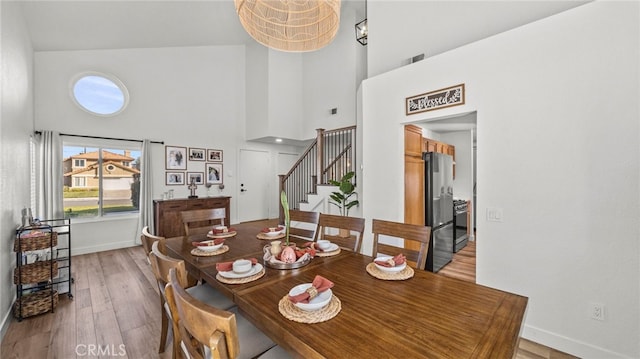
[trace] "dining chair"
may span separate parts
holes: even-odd
[[[319,216],[319,212],[304,211],[298,210],[290,210],[289,213],[291,225],[290,224],[289,235],[292,237],[309,241],[313,241],[316,235],[318,228]]]
[[[374,234],[372,255],[375,257],[379,254],[385,254],[393,256],[401,253],[405,255],[406,259],[411,262],[416,262],[416,269],[425,269],[430,239],[431,227],[427,226],[394,222],[376,219],[372,219],[372,233]],[[381,235],[404,239],[404,247],[400,247],[388,244],[379,243],[379,235]],[[407,247],[408,242],[413,242],[419,250],[417,250]]]
[[[180,340],[180,347],[185,358],[193,359],[214,358],[228,359],[243,358],[285,358],[290,357],[286,352],[240,314],[237,309],[225,310],[206,304],[194,297],[183,287],[176,269],[171,269],[166,289],[168,305],[172,313],[176,327],[174,336]]]
[[[160,249],[160,244],[164,239],[153,242],[152,250],[149,254],[149,258],[153,272],[156,278],[160,295],[160,305],[162,320],[159,353],[163,353],[165,349],[167,338],[169,321],[171,320],[171,313],[166,303],[166,297],[165,288],[170,269],[175,269],[182,287],[194,297],[213,306],[223,309],[229,309],[236,305],[228,298],[208,284],[190,285],[184,261],[170,257],[162,253]],[[176,356],[179,344],[176,340],[175,335],[176,326],[172,325],[174,332],[173,351],[173,358]]]
[[[205,209],[185,211],[181,211],[181,216],[184,227],[184,231],[187,236],[195,234],[206,234],[215,225],[224,225],[224,220],[226,216],[226,212],[224,208],[216,208],[212,209]]]
[[[360,252],[362,244],[362,240],[365,226],[365,219],[363,218],[335,215],[320,213],[319,218],[319,227],[315,238],[315,242],[319,239],[327,239],[341,247],[356,252]],[[346,231],[345,235],[334,232],[341,229]],[[351,232],[356,232],[355,236]]]
[[[149,231],[149,230],[148,226],[144,226],[142,230],[141,240],[145,253],[147,256],[147,261],[148,259],[148,254],[151,252],[153,243],[161,239],[164,239],[164,237],[152,235]],[[166,249],[161,247],[160,250],[163,254],[166,254]],[[164,242],[161,243],[164,244]]]

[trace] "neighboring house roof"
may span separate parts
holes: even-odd
[[[133,174],[138,174],[141,172],[140,171],[134,168],[128,167],[121,164],[117,162],[110,161],[106,161],[108,162],[103,163],[103,166],[106,166],[110,164],[123,170],[129,172]],[[99,164],[95,163],[86,167],[80,168],[70,172],[64,174],[65,177],[75,175],[81,173],[95,170],[98,166],[98,165]]]
[[[102,155],[103,161],[132,161],[136,160],[132,157],[118,154],[105,150],[102,150]],[[69,157],[63,160],[65,161],[69,159],[83,159],[98,160],[98,151],[89,152],[75,155]]]

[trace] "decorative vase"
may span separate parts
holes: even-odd
[[[270,252],[272,255],[272,256],[276,257],[281,253],[282,249],[281,245],[281,241],[272,241],[271,243]]]

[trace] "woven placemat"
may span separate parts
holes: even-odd
[[[227,252],[230,248],[226,245],[221,246],[218,250],[212,251],[205,251],[201,250],[197,247],[193,249],[190,253],[195,256],[201,256],[205,257],[217,255]]]
[[[218,273],[215,278],[222,283],[229,284],[242,284],[251,282],[256,280],[264,276],[265,275],[265,271],[264,266],[261,271],[254,275],[248,277],[242,278],[227,278],[222,276]]]
[[[261,232],[262,233],[258,233],[256,237],[259,239],[264,240],[276,240],[281,239],[285,237],[285,233],[281,233],[277,235],[273,236],[270,236],[265,234]]]
[[[230,232],[214,234],[212,233],[208,233],[207,236],[209,238],[217,239],[222,238],[227,238],[232,237],[237,235],[237,232],[235,231],[230,231]]]
[[[328,257],[338,255],[341,251],[340,247],[336,250],[328,252],[316,251],[315,256],[320,257]]]
[[[324,322],[333,318],[341,311],[341,302],[334,294],[328,305],[316,311],[305,311],[299,308],[288,299],[288,295],[285,295],[279,302],[278,306],[281,314],[286,318],[293,321],[301,323],[307,323],[307,324]]]
[[[366,267],[366,271],[371,275],[376,278],[384,280],[405,280],[414,277],[414,270],[407,265],[404,269],[398,272],[386,272],[382,271],[376,267],[375,263],[371,262]]]

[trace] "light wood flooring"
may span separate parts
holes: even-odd
[[[171,359],[170,347],[162,354],[158,354],[160,328],[161,324],[159,300],[156,283],[141,246],[77,256],[73,256],[72,271],[75,282],[73,289],[74,299],[70,300],[66,295],[62,295],[55,313],[45,314],[25,319],[20,322],[12,320],[0,348],[0,359],[23,358],[27,359],[52,358],[68,359],[73,358],[152,358]],[[471,242],[464,249],[456,254],[453,261],[439,272],[439,274],[475,282],[475,242]],[[555,359],[576,358],[547,347],[522,339],[517,354],[518,359]],[[255,226],[257,231],[265,226],[263,222],[252,222],[240,225]]]

